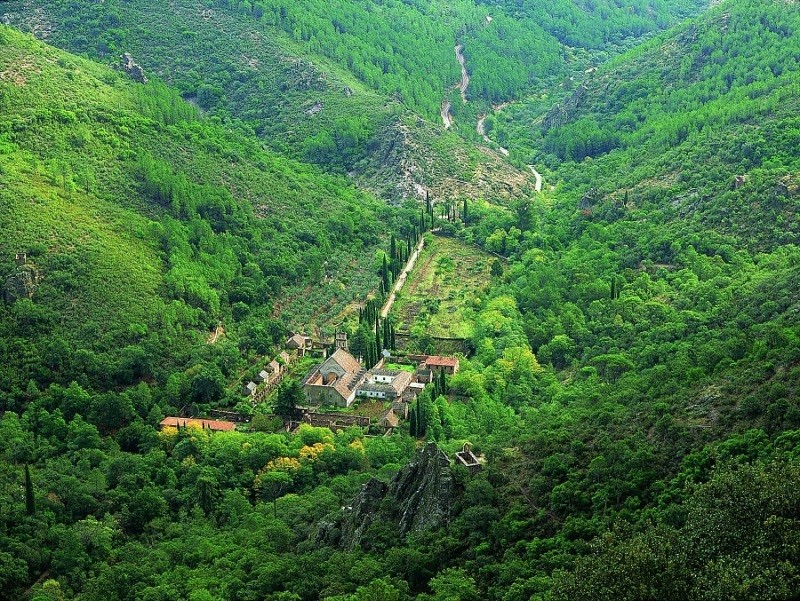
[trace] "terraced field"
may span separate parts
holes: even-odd
[[[469,338],[472,334],[474,310],[483,291],[491,280],[490,269],[494,258],[480,249],[453,238],[432,236],[403,290],[398,296],[393,312],[401,332],[422,333],[435,337]]]

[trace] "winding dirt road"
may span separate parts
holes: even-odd
[[[458,45],[454,47],[455,53],[461,67],[462,75],[460,82],[448,89],[459,89],[463,103],[467,104],[466,92],[470,82],[470,78],[465,65],[465,58],[463,54],[463,45]],[[450,100],[443,100],[441,110],[441,115],[445,129],[452,127],[453,121],[451,112],[452,106]]]
[[[470,78],[466,68],[466,62],[463,53],[463,45],[458,44],[454,49],[458,61],[461,67],[462,75],[461,81],[451,89],[459,88],[463,103],[467,103],[466,92],[470,82]],[[453,120],[451,113],[452,105],[449,100],[442,101],[441,115],[445,129],[452,128]],[[486,135],[485,128],[486,113],[479,116],[476,127],[477,132],[487,144],[491,144],[492,140]],[[535,178],[535,192],[541,192],[542,188],[542,177],[532,164],[528,166]],[[502,156],[509,157],[509,150],[500,145],[497,150]],[[501,110],[506,107],[509,103],[504,103],[493,108],[494,111]],[[394,299],[394,291],[393,291],[387,304],[390,309]],[[404,282],[406,273],[404,269],[404,273],[400,276]],[[388,307],[385,312],[388,314]],[[413,260],[417,259],[414,255]]]
[[[470,78],[465,65],[465,58],[463,54],[463,45],[457,45],[454,49],[457,59],[461,65],[462,77],[458,87],[460,91],[463,103],[467,103],[466,93],[470,80]]]
[[[542,188],[542,176],[538,173],[533,165],[527,165],[532,172],[536,180],[535,189],[537,192],[541,192]]]
[[[442,104],[441,112],[441,116],[444,124],[444,129],[449,129],[452,125],[452,118],[450,114],[451,108],[451,102],[448,100],[444,100]]]

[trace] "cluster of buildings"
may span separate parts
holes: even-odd
[[[284,344],[285,350],[272,360],[259,372],[255,378],[243,386],[243,394],[249,398],[253,404],[261,401],[272,390],[277,386],[286,374],[291,363],[312,353],[325,359],[331,350],[348,349],[347,332],[337,332],[333,340],[324,340],[315,342],[313,338],[305,334],[293,334]]]
[[[310,405],[334,405],[340,407],[349,407],[357,398],[376,399],[384,401],[391,401],[396,414],[404,418],[408,416],[408,406],[426,386],[432,382],[435,374],[442,372],[452,375],[458,371],[458,359],[454,357],[424,356],[415,356],[418,362],[416,369],[413,373],[405,370],[383,369],[384,361],[379,362],[372,370],[366,370],[344,347],[338,349],[320,365],[311,370],[302,381],[303,388]]]
[[[273,388],[278,384],[285,374],[289,366],[297,355],[282,351],[277,357],[272,359],[257,375],[253,381],[249,381],[244,387],[244,395],[251,397],[255,397],[259,396],[259,392],[267,392]]]

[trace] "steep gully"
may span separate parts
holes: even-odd
[[[450,89],[459,88],[463,103],[467,103],[466,92],[470,82],[470,78],[466,68],[466,62],[463,53],[463,45],[457,45],[454,49],[457,59],[461,67],[462,75],[460,82]],[[446,99],[442,102],[441,115],[445,129],[451,128],[453,123],[451,112],[452,106],[450,101]],[[479,116],[476,128],[477,132],[487,144],[491,144],[491,139],[486,135],[485,128],[485,120],[488,115],[484,114]],[[535,178],[535,190],[540,193],[542,189],[542,177],[532,164],[528,166]],[[498,150],[503,156],[508,157],[509,153],[508,149],[499,146]],[[492,108],[497,112],[508,106],[507,102]],[[487,16],[487,21],[491,24],[491,19]]]

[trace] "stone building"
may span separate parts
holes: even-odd
[[[358,388],[357,395],[362,397],[393,400],[400,400],[403,394],[412,382],[412,374],[408,372],[400,370],[394,370],[374,369],[367,373],[365,381]]]
[[[313,369],[303,380],[303,388],[309,402],[313,404],[328,404],[343,407],[350,407],[356,396],[356,389],[364,381],[366,373],[357,360],[344,349],[338,349],[319,366]]]

